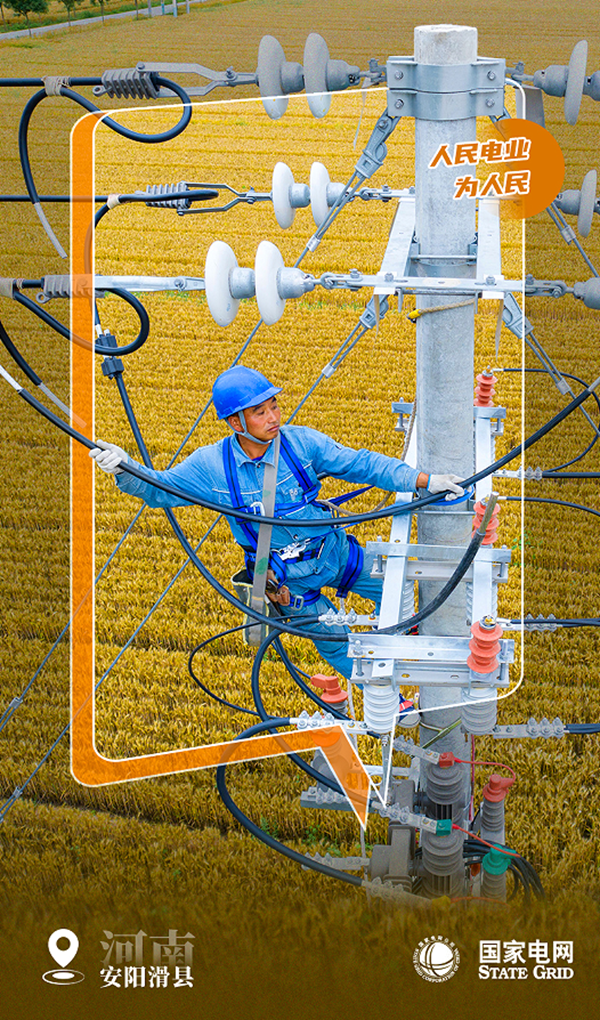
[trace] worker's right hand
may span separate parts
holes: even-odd
[[[449,491],[457,496],[462,496],[464,492],[463,488],[458,484],[461,480],[460,476],[453,474],[432,474],[429,479],[427,486],[427,491],[433,494],[441,493]]]
[[[96,440],[96,448],[90,450],[89,455],[101,469],[107,473],[116,474],[122,473],[121,462],[128,462],[128,454],[121,448],[114,444],[100,440]]]

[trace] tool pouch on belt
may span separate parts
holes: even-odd
[[[239,599],[247,605],[251,604],[250,603],[252,588],[252,579],[245,568],[238,571],[231,579],[234,590]],[[259,639],[256,643],[258,645],[262,643],[271,630],[265,623],[258,624],[243,631],[243,643],[250,644],[248,637],[250,631],[256,632]],[[262,611],[269,616],[275,613],[270,603],[264,606]],[[250,624],[254,620],[249,616],[245,614],[243,624]]]

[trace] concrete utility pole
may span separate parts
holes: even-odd
[[[417,319],[417,385],[418,449],[417,464],[428,472],[450,471],[467,478],[473,470],[474,304],[426,314]],[[443,142],[451,154],[456,143],[476,139],[476,117],[456,120],[415,118],[416,233],[420,246],[420,266],[426,275],[458,277],[469,273],[465,257],[475,236],[475,199],[454,200],[456,168],[439,165],[431,170],[428,165]],[[429,65],[468,64],[477,60],[477,29],[470,27],[442,25],[416,27],[414,35],[415,63]],[[466,546],[471,538],[472,516],[463,511],[439,510],[419,514],[419,543]],[[454,704],[460,707],[425,713],[421,733],[422,744],[434,734],[427,724],[444,728],[460,716],[461,688],[424,686],[421,690],[422,708]],[[442,607],[421,625],[420,633],[428,635],[467,635],[464,587],[462,583]],[[458,728],[436,744],[436,750],[450,750],[464,758],[464,737]],[[418,309],[456,304],[466,299],[456,296],[434,297],[420,295]],[[440,582],[419,583],[419,605],[427,605],[439,590]],[[475,167],[463,166],[465,174]]]

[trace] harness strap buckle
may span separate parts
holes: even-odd
[[[279,550],[278,549],[278,554],[283,561],[288,560],[296,557],[300,553],[306,550],[308,546],[309,540],[302,541],[296,541],[289,544],[285,547]]]

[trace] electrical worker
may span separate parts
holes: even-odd
[[[139,466],[150,476],[228,508],[262,513],[265,466],[277,464],[274,515],[286,520],[272,529],[266,597],[286,608],[286,616],[308,611],[314,615],[326,613],[333,605],[321,592],[322,587],[334,588],[341,599],[351,591],[375,602],[378,609],[383,582],[370,576],[374,560],[339,523],[332,527],[332,507],[318,503],[319,475],[327,475],[354,483],[370,484],[388,491],[414,491],[425,488],[431,493],[464,494],[456,474],[426,474],[400,460],[364,449],[354,450],[309,427],[281,424],[281,413],[276,397],[282,391],[257,370],[238,366],[223,372],[215,381],[212,394],[218,419],[226,421],[234,433],[214,444],[197,449],[181,463],[162,472]],[[123,471],[120,464],[129,460],[127,453],[116,445],[98,441],[98,447],[89,452],[101,469],[116,476],[117,486],[124,492],[142,498],[150,507],[173,507],[187,503]],[[260,524],[227,517],[234,539],[244,549],[247,571],[253,577]],[[314,642],[318,650],[334,669],[348,679],[353,671],[346,640]],[[308,622],[307,629],[345,637],[348,628]],[[303,528],[294,524],[294,518],[322,519],[322,527]]]

